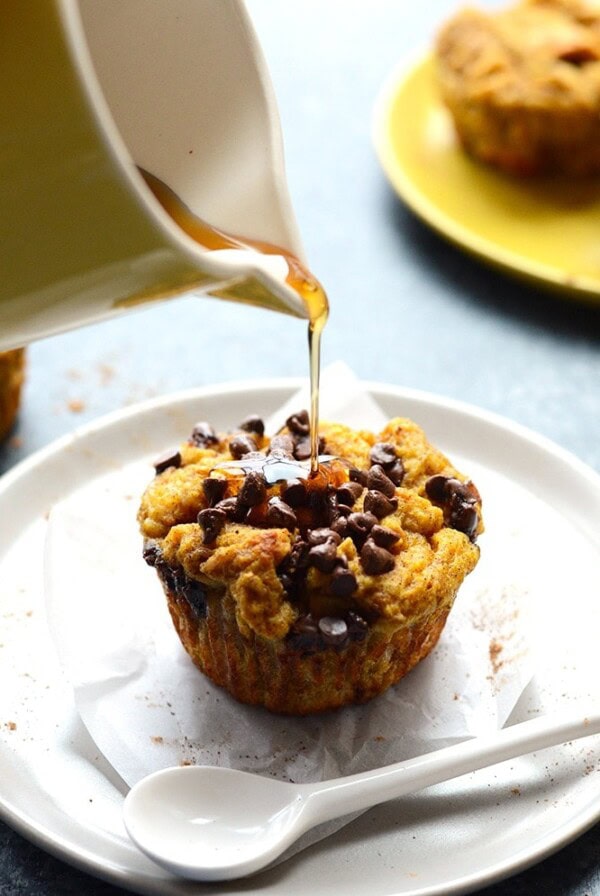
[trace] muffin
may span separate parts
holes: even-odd
[[[19,407],[25,366],[25,350],[21,348],[0,353],[0,440],[6,437],[14,425]]]
[[[479,559],[476,537],[483,531],[480,496],[474,484],[457,472],[444,455],[429,444],[422,430],[407,418],[392,419],[379,435],[328,422],[320,425],[320,451],[329,457],[316,476],[308,478],[308,414],[304,411],[290,417],[282,431],[269,440],[259,417],[248,417],[235,432],[218,435],[209,423],[197,423],[187,443],[155,461],[156,474],[143,495],[138,516],[147,564],[155,568],[165,592],[171,617],[181,641],[197,668],[241,702],[262,705],[275,712],[302,715],[368,701],[398,681],[434,648],[460,585]]]
[[[516,5],[499,12],[489,13],[468,8],[461,11],[444,26],[438,36],[435,51],[437,76],[442,96],[453,117],[457,133],[465,149],[475,158],[515,175],[563,174],[582,175],[600,173],[600,3],[583,0],[524,0]]]

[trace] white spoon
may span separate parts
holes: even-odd
[[[600,732],[600,712],[586,717],[541,717],[416,758],[371,771],[315,784],[291,784],[228,768],[193,766],[169,768],[150,775],[134,786],[124,801],[124,822],[131,839],[151,859],[176,875],[197,880],[210,881],[233,879],[258,871],[282,854],[300,835],[316,825],[523,754]]]

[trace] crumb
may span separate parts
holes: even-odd
[[[489,658],[495,675],[502,667],[504,662],[500,659],[500,655],[503,649],[503,645],[496,640],[491,640],[489,647]]]
[[[373,738],[376,742],[385,742],[386,738],[385,737],[381,735],[378,735]]]
[[[10,731],[14,731],[17,730],[17,724],[13,721],[9,721],[5,723],[5,727]]]
[[[22,447],[23,441],[22,437],[14,435],[9,441],[10,447],[16,449]]]
[[[150,738],[152,742],[153,743],[158,745],[164,743],[164,740],[162,736],[151,736],[151,738]]]
[[[73,399],[68,402],[68,409],[73,413],[81,413],[85,409],[85,405],[83,401],[79,399]]]
[[[511,788],[511,793],[514,795],[521,795],[521,791],[519,787],[513,787],[515,788]]]
[[[102,385],[106,385],[114,378],[115,374],[114,368],[107,364],[103,363],[98,366],[100,376],[100,380]]]

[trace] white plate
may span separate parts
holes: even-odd
[[[206,389],[150,402],[101,419],[33,456],[0,480],[0,517],[4,534],[0,564],[0,682],[0,813],[6,821],[42,847],[89,872],[135,892],[164,894],[269,892],[273,896],[305,896],[307,880],[315,896],[333,891],[352,896],[415,896],[468,893],[534,863],[580,834],[600,817],[600,798],[591,773],[600,765],[600,738],[587,739],[468,776],[365,814],[342,831],[278,867],[246,881],[216,886],[190,885],[168,877],[138,853],[128,841],[120,817],[125,786],[102,758],[77,717],[68,684],[62,677],[45,624],[42,573],[46,516],[52,504],[91,480],[180,441],[197,419],[210,419],[217,427],[228,428],[251,411],[268,416],[300,386],[293,380]],[[586,706],[598,684],[594,635],[598,632],[600,476],[546,440],[505,420],[455,402],[392,387],[370,385],[370,391],[388,415],[409,415],[424,427],[430,438],[472,473],[506,477],[506,499],[515,501],[515,516],[542,507],[558,540],[549,547],[541,576],[573,584],[572,590],[542,613],[539,622],[549,658],[519,702],[513,721],[566,706]]]

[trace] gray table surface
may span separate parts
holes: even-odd
[[[324,364],[341,357],[363,378],[428,390],[496,411],[545,435],[600,472],[600,305],[584,306],[524,285],[466,256],[420,223],[391,192],[375,157],[370,138],[372,106],[382,82],[399,61],[426,46],[438,22],[455,8],[454,0],[432,0],[410,5],[407,0],[287,0],[249,0],[271,71],[281,110],[290,187],[311,267],[328,288],[333,313],[324,338]],[[29,348],[27,383],[18,428],[0,451],[0,473],[82,422],[136,401],[185,388],[227,381],[307,375],[304,324],[289,318],[206,299],[186,298],[144,309],[115,320],[38,342]],[[0,823],[0,896],[81,893],[104,896],[124,891],[91,878],[50,857]],[[596,827],[537,866],[486,890],[489,896],[523,896],[534,893],[580,896],[600,894],[600,828]]]

